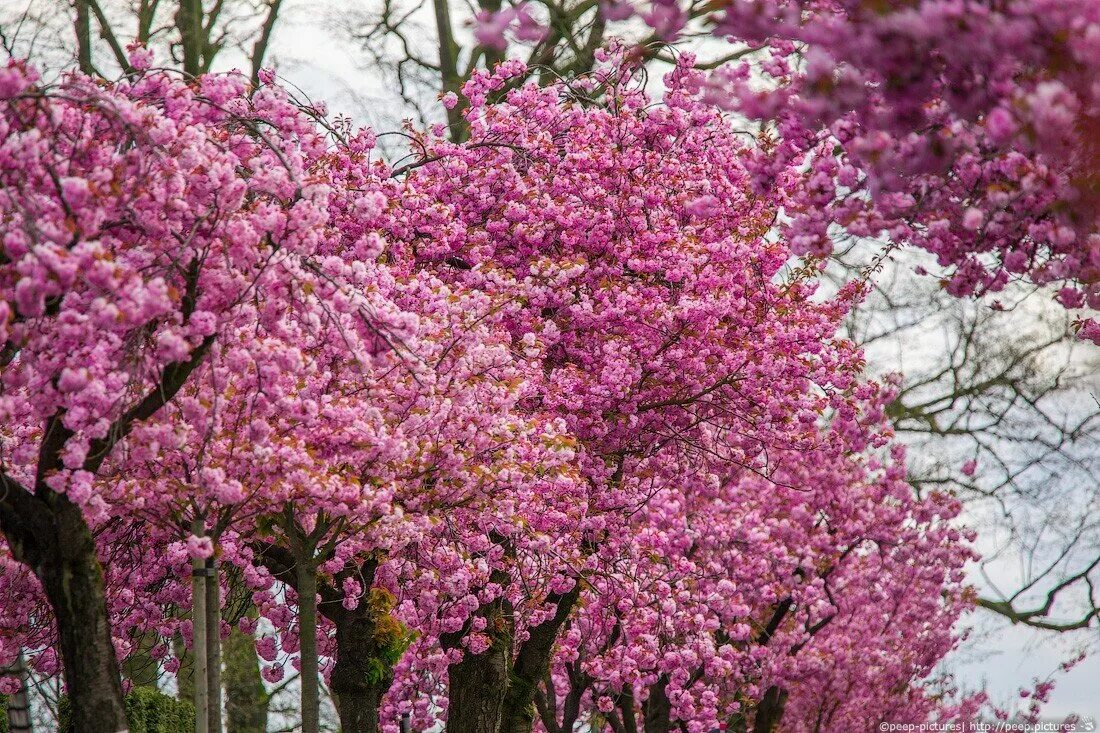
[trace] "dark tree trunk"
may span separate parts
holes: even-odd
[[[575,605],[580,593],[580,584],[578,583],[567,593],[549,599],[556,607],[555,616],[530,630],[529,637],[522,645],[516,657],[505,696],[499,733],[531,733],[536,713],[534,700],[538,685],[547,675],[556,640],[561,629]]]
[[[65,683],[72,706],[74,726],[83,733],[116,733],[127,729],[119,668],[113,647],[107,610],[102,569],[96,556],[94,539],[77,506],[43,486],[34,494],[0,471],[0,525],[13,557],[31,568],[40,581],[56,621]],[[65,442],[52,438],[51,445]]]
[[[81,72],[90,75],[95,74],[95,69],[92,63],[91,54],[91,32],[89,6],[87,0],[75,0],[75,7],[74,30],[77,44],[77,65]]]
[[[772,684],[766,691],[757,708],[753,728],[753,733],[774,733],[779,729],[779,725],[783,716],[788,695],[787,691]]]
[[[57,497],[54,518],[56,538],[36,569],[57,621],[65,684],[72,704],[74,728],[84,733],[117,733],[128,729],[118,665],[114,652],[106,604],[102,571],[95,552],[94,540],[77,507],[62,497]]]
[[[340,730],[344,733],[376,733],[380,728],[379,708],[388,685],[368,684],[345,686],[343,692],[332,691],[340,723]]]
[[[670,718],[671,714],[671,706],[666,691],[668,680],[663,674],[657,682],[650,687],[649,695],[643,706],[644,719],[643,721],[644,733],[668,733],[671,726]]]
[[[367,604],[363,601],[353,612],[340,608],[341,613],[324,613],[336,625],[336,661],[330,677],[330,686],[343,733],[377,733],[380,725],[379,710],[383,696],[392,684],[394,677],[393,668],[385,658],[376,638],[377,624]]]
[[[111,634],[102,569],[97,557],[94,538],[78,507],[66,497],[53,491],[45,481],[50,474],[63,467],[61,453],[72,434],[64,425],[64,411],[58,411],[46,423],[40,443],[33,492],[0,469],[0,526],[13,557],[31,569],[41,582],[56,621],[63,666],[63,675],[73,712],[73,726],[81,733],[117,733],[128,730],[120,673]],[[127,436],[134,425],[152,416],[176,394],[203,359],[214,339],[210,336],[184,361],[167,364],[157,384],[113,423],[105,436],[92,441],[82,468],[95,475],[118,442]]]
[[[486,620],[485,634],[490,638],[489,648],[479,654],[471,654],[462,647],[462,641],[470,631],[469,625],[457,632],[442,634],[440,640],[444,649],[463,648],[465,653],[461,661],[448,667],[448,706],[446,730],[450,733],[498,733],[501,724],[505,698],[512,673],[512,647],[514,630],[511,605],[503,598],[498,598],[478,610],[477,614]],[[503,570],[495,570],[489,580],[505,588],[509,578]]]
[[[449,666],[448,714],[446,730],[450,733],[497,733],[502,717],[505,693],[508,686],[511,668],[511,633],[499,631],[492,633],[490,647],[481,654],[475,655],[467,653],[461,661]],[[501,618],[498,614],[495,619],[490,616],[490,624]]]
[[[176,23],[180,33],[184,72],[192,76],[197,76],[204,72],[203,63],[204,38],[203,27],[203,8],[201,0],[180,0],[176,16]]]

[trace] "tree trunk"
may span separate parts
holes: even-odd
[[[449,703],[446,730],[450,733],[496,733],[501,722],[504,694],[507,688],[510,669],[510,648],[499,639],[494,639],[489,648],[480,655],[467,654],[459,663],[450,665],[448,669],[449,681],[448,695]]]
[[[489,639],[489,647],[480,654],[471,654],[461,643],[471,630],[469,622],[460,631],[441,634],[440,643],[444,650],[459,648],[464,652],[462,660],[448,666],[448,706],[446,730],[450,733],[497,733],[502,721],[504,702],[512,674],[512,660],[514,629],[513,607],[503,596],[478,609],[477,615],[485,619],[485,633]],[[490,573],[490,581],[504,588],[511,579],[506,571],[498,568]],[[505,552],[510,555],[512,548],[505,543]]]
[[[223,699],[221,673],[221,641],[220,637],[221,621],[221,607],[220,586],[216,561],[212,558],[206,561],[206,592],[205,596],[207,669],[208,677],[208,703],[209,707],[208,726],[209,733],[223,733],[222,703]]]
[[[580,594],[580,584],[576,583],[572,589],[563,595],[550,598],[549,602],[554,603],[556,608],[555,616],[530,630],[529,636],[517,653],[505,696],[499,733],[531,733],[536,713],[534,699],[539,683],[546,677],[557,638],[560,631],[572,610]]]
[[[319,665],[317,643],[317,584],[316,569],[312,561],[303,555],[297,558],[296,570],[299,613],[301,696],[302,714],[302,733],[318,733],[320,696],[319,689]],[[308,553],[312,556],[312,547]]]
[[[180,33],[184,72],[193,76],[197,76],[203,72],[203,57],[204,36],[202,28],[203,9],[201,0],[181,0],[177,11],[176,22]]]
[[[287,522],[284,526],[293,549],[272,545],[257,547],[257,556],[275,577],[291,585],[302,599],[302,580],[313,584],[313,597],[320,593],[323,604],[314,607],[314,612],[323,614],[336,628],[336,658],[330,681],[330,688],[340,720],[342,733],[377,733],[380,727],[379,704],[393,682],[393,649],[383,648],[387,643],[401,643],[391,634],[379,634],[379,614],[388,613],[390,608],[377,608],[364,598],[354,610],[344,609],[339,583],[328,581],[318,585],[314,561],[310,565],[315,571],[303,575],[300,571],[305,557],[313,557],[314,552],[293,523]],[[345,568],[348,576],[360,579],[368,591],[372,588],[378,560],[373,558],[364,561],[361,566]]]
[[[671,726],[671,705],[666,693],[668,678],[663,675],[649,689],[649,695],[642,707],[644,715],[643,725],[644,733],[668,733]]]
[[[753,733],[773,733],[779,729],[779,725],[783,716],[788,695],[787,691],[773,684],[766,691],[757,708],[753,728]]]
[[[380,726],[379,711],[383,697],[390,684],[373,684],[368,682],[349,690],[347,685],[339,694],[333,689],[334,701],[340,721],[340,730],[344,733],[378,733]],[[392,669],[388,680],[392,684]]]
[[[117,733],[128,729],[118,664],[115,656],[107,610],[102,570],[96,556],[94,540],[77,506],[62,497],[55,497],[53,526],[56,536],[36,569],[56,618],[66,686],[71,703],[75,728],[83,733]]]
[[[234,628],[225,644],[225,671],[224,678],[226,698],[227,726],[229,733],[267,733],[268,701],[261,674],[261,669],[255,649],[255,639]]]
[[[91,58],[91,32],[88,0],[75,0],[74,32],[76,37],[77,55],[77,65],[81,72],[90,75],[96,74]]]
[[[337,647],[336,662],[331,675],[330,683],[343,733],[379,733],[379,710],[382,699],[394,680],[394,669],[383,656],[376,639],[377,623],[365,601],[354,610],[334,613],[328,617],[335,621]]]
[[[195,557],[192,562],[192,632],[194,705],[196,714],[195,723],[196,733],[208,733],[209,713],[209,683],[207,651],[206,596],[206,571],[205,560]],[[204,536],[205,530],[200,521],[196,519],[192,529],[194,536]]]
[[[465,652],[462,661],[448,666],[448,709],[446,730],[450,733],[497,733],[501,723],[505,697],[512,671],[512,622],[502,611],[502,605],[499,599],[487,609],[487,630],[490,640],[489,648],[480,654]],[[444,635],[444,649],[457,647],[464,634]]]

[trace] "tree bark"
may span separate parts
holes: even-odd
[[[380,728],[379,709],[383,697],[393,683],[394,672],[378,642],[377,635],[378,623],[365,600],[356,609],[349,611],[341,607],[322,612],[336,625],[336,662],[330,678],[330,687],[344,733],[378,733]]]
[[[489,647],[480,654],[472,654],[465,650],[462,660],[448,666],[448,709],[446,730],[450,733],[498,733],[502,720],[505,699],[512,672],[512,652],[514,629],[511,606],[502,597],[478,610],[478,614],[486,619],[485,633],[489,638]],[[441,643],[444,649],[461,648],[461,642],[469,632],[468,624],[461,631],[441,635]],[[504,588],[508,580],[507,574],[497,569],[489,578]]]
[[[478,655],[466,653],[461,661],[449,666],[448,711],[446,730],[450,733],[496,733],[501,723],[505,695],[511,669],[511,654],[510,633],[494,633],[488,650]]]
[[[374,621],[363,623],[363,619],[355,618],[337,626],[337,660],[331,676],[331,689],[340,720],[341,730],[345,733],[377,733],[380,729],[379,711],[382,699],[392,684],[394,677],[393,668],[387,666],[381,670],[381,679],[377,678],[378,670],[363,669],[372,658],[374,643],[369,637],[373,635]]]
[[[777,686],[773,685],[767,689],[756,710],[753,729],[753,733],[773,733],[779,729],[779,725],[783,716],[788,695],[787,691]]]
[[[259,73],[263,67],[263,63],[265,58],[272,33],[280,11],[282,0],[267,0],[268,11],[262,26],[260,34],[253,48],[251,56],[251,81],[254,86],[259,86]]]
[[[338,590],[339,582],[317,582],[314,572],[315,591],[322,599],[317,611],[332,623],[336,630],[336,658],[330,681],[330,688],[339,717],[343,733],[376,733],[380,728],[379,710],[382,699],[392,684],[394,676],[393,667],[379,637],[379,610],[372,607],[365,599],[353,610],[344,609],[342,591]],[[301,596],[298,562],[293,551],[277,545],[255,545],[256,556],[274,576],[291,586]],[[336,578],[356,577],[369,592],[373,585],[378,561],[370,558],[359,566],[349,566]]]
[[[217,564],[212,557],[206,561],[207,576],[205,577],[206,589],[205,597],[207,670],[208,678],[208,703],[209,707],[208,726],[209,733],[223,733],[221,661],[221,640],[220,636],[221,620],[221,598]]]
[[[65,683],[73,711],[73,724],[82,733],[117,733],[128,729],[119,670],[110,628],[103,574],[96,552],[95,540],[78,506],[51,489],[46,478],[64,466],[60,455],[72,433],[65,425],[63,409],[46,421],[39,447],[33,493],[0,468],[0,527],[13,557],[31,569],[40,580],[57,624]],[[129,434],[134,424],[152,416],[177,393],[208,351],[214,337],[209,337],[184,360],[166,365],[156,385],[111,425],[106,436],[92,441],[82,468],[95,475],[118,442]]]
[[[176,18],[177,26],[180,32],[184,72],[192,76],[197,76],[203,72],[203,54],[204,36],[202,26],[203,10],[201,0],[180,0]]]
[[[116,733],[128,729],[118,664],[114,651],[106,603],[102,571],[95,552],[95,543],[78,507],[62,496],[54,496],[54,538],[37,571],[56,620],[63,663],[64,678],[71,703],[75,728],[83,733]]]
[[[319,687],[319,665],[317,645],[317,582],[316,569],[312,560],[304,553],[296,559],[297,586],[299,613],[301,698],[302,714],[302,733],[318,733],[320,696]],[[312,555],[312,547],[307,554]]]
[[[569,616],[580,594],[580,583],[576,583],[567,593],[548,599],[555,604],[556,610],[554,617],[531,629],[528,638],[521,647],[516,657],[505,696],[499,733],[531,733],[536,713],[534,698],[538,685],[547,674],[555,643],[562,627]]]
[[[663,675],[649,689],[649,695],[643,705],[643,727],[644,733],[668,733],[671,726],[671,705],[666,693],[668,678]]]
[[[77,44],[77,64],[80,71],[88,75],[96,74],[91,58],[91,31],[89,5],[87,0],[75,0],[75,8],[74,28]]]
[[[207,653],[206,594],[206,571],[205,560],[195,557],[192,562],[192,622],[193,678],[194,704],[196,716],[195,721],[195,733],[208,733],[209,715],[209,682]],[[192,529],[194,536],[204,536],[205,530],[200,520],[195,520]]]
[[[449,133],[453,142],[462,142],[467,137],[468,131],[462,114],[465,107],[465,101],[461,94],[463,80],[458,68],[458,57],[459,49],[454,37],[450,11],[449,0],[432,0],[438,40],[441,89],[443,93],[455,93],[459,98],[454,107],[446,110]]]

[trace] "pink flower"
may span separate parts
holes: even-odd
[[[548,30],[542,25],[531,15],[529,3],[522,3],[516,7],[516,20],[518,21],[515,32],[516,38],[522,41],[535,42],[542,40],[546,35]]]
[[[706,218],[715,214],[720,210],[721,202],[714,196],[707,194],[692,199],[687,205],[686,210],[693,216],[700,218]]]
[[[279,682],[284,678],[285,672],[282,664],[277,664],[275,665],[265,666],[262,671],[263,678],[268,682],[274,684]]]
[[[265,661],[272,662],[277,658],[277,649],[275,637],[265,636],[256,640],[255,646],[258,656]]]
[[[83,368],[79,369],[65,368],[62,371],[57,383],[58,390],[63,393],[74,392],[84,387],[88,382],[88,370]]]
[[[1087,319],[1077,323],[1077,337],[1083,340],[1088,340],[1100,346],[1100,322],[1094,319]]]
[[[600,11],[605,19],[611,22],[627,20],[634,15],[635,11],[629,0],[602,0],[600,4]]]
[[[153,52],[141,44],[135,42],[127,45],[128,61],[131,67],[138,71],[146,71],[151,67],[153,59]]]
[[[496,12],[479,11],[476,17],[474,36],[478,43],[488,48],[498,51],[504,51],[507,47],[508,43],[505,37],[505,33],[516,16],[516,12],[512,7],[504,10]]]
[[[648,11],[642,16],[647,25],[653,28],[655,35],[662,40],[671,41],[677,37],[687,22],[687,14],[679,6],[675,0],[668,2],[654,2]]]
[[[979,208],[971,207],[964,212],[961,222],[963,228],[971,231],[975,231],[980,228],[984,220],[984,214]]]
[[[194,559],[206,559],[212,557],[214,553],[213,541],[207,536],[199,537],[191,534],[186,540],[186,549],[189,556]]]
[[[1055,297],[1065,308],[1079,308],[1084,304],[1085,298],[1084,294],[1077,288],[1070,287],[1066,287],[1058,290]]]
[[[158,350],[158,356],[166,362],[176,362],[183,361],[190,351],[190,344],[176,332],[172,330],[162,330],[157,334],[156,339]]]

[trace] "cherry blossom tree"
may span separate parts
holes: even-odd
[[[326,187],[303,176],[308,158],[325,152],[326,138],[308,115],[275,90],[245,96],[246,81],[235,76],[207,77],[193,86],[164,73],[149,73],[104,89],[81,75],[68,76],[56,87],[41,87],[31,69],[14,61],[3,70],[3,299],[0,312],[4,370],[0,412],[5,427],[0,520],[11,556],[35,571],[53,610],[66,683],[80,730],[118,731],[126,727],[116,660],[92,528],[108,520],[118,495],[98,491],[97,478],[117,473],[131,450],[146,458],[152,443],[127,443],[177,398],[193,376],[248,326],[284,337],[287,313],[296,309],[301,323],[332,324],[366,361],[387,329],[399,334],[409,323],[393,308],[358,288],[353,263],[316,258],[326,233]],[[344,287],[340,311],[319,296]],[[165,430],[163,440],[183,439],[186,425],[179,434]],[[194,553],[204,553],[202,538],[194,539]],[[149,57],[138,51],[133,62],[142,66]]]
[[[403,713],[459,731],[529,733],[538,717],[549,731],[582,719],[620,731],[708,730],[720,722],[761,731],[789,724],[844,730],[882,720],[957,715],[926,692],[927,676],[954,642],[952,623],[969,601],[958,570],[968,557],[949,497],[912,498],[884,413],[893,388],[864,381],[862,352],[837,331],[863,290],[859,283],[821,294],[818,267],[795,264],[810,248],[807,197],[820,189],[823,165],[805,148],[740,131],[711,104],[714,87],[686,56],[669,76],[662,104],[646,96],[627,47],[618,46],[591,76],[547,86],[514,84],[527,70],[518,61],[473,74],[463,90],[469,141],[448,142],[444,127],[412,134],[414,157],[391,166],[371,157],[375,139],[292,103],[267,74],[185,78],[146,69],[148,54],[133,52],[130,78],[107,86],[75,73],[46,88],[26,65],[12,62],[3,73],[0,299],[3,576],[20,610],[0,616],[4,656],[39,648],[38,669],[64,673],[80,731],[125,729],[117,662],[150,633],[158,638],[152,657],[174,668],[166,640],[180,633],[201,649],[229,625],[187,577],[214,555],[243,575],[258,611],[276,631],[257,642],[272,682],[292,663],[301,670],[303,728],[316,731],[320,675],[327,672],[345,728],[370,731]]]
[[[564,627],[576,630],[559,647],[569,653],[611,637],[606,669],[614,693],[649,700],[653,730],[667,730],[678,721],[701,730],[717,722],[717,696],[697,686],[704,654],[734,654],[713,626],[698,630],[689,644],[707,642],[678,661],[626,662],[612,627],[617,598],[640,599],[637,624],[667,625],[677,637],[699,617],[688,608],[715,600],[712,593],[683,593],[682,606],[649,585],[692,572],[673,558],[689,551],[691,532],[669,531],[701,520],[685,512],[713,483],[733,491],[806,491],[827,502],[809,466],[787,486],[781,457],[814,463],[883,446],[882,408],[865,405],[876,389],[858,382],[863,360],[852,344],[835,338],[836,327],[858,289],[849,288],[832,301],[816,302],[806,272],[780,273],[792,254],[787,242],[768,238],[778,201],[752,195],[749,147],[700,95],[703,76],[686,62],[670,79],[663,105],[651,106],[621,55],[589,79],[547,87],[523,86],[495,105],[485,100],[524,68],[512,61],[467,83],[471,137],[464,145],[425,140],[424,157],[406,165],[408,192],[395,216],[393,249],[415,269],[427,268],[445,280],[508,295],[516,304],[508,322],[516,343],[535,363],[529,407],[560,415],[575,436],[589,491],[582,564],[564,571],[552,620],[524,629],[520,616],[506,634],[447,657],[447,726],[463,730],[530,731],[536,706],[553,712],[563,668],[552,666],[551,652]],[[939,588],[959,581],[958,535],[941,524],[922,541],[943,547],[924,577]],[[790,690],[755,679],[721,704],[726,716],[736,699],[756,721],[782,712],[764,699]],[[938,636],[888,688],[905,692],[952,645],[949,636]],[[779,613],[776,624],[795,636],[833,616],[808,598],[798,611]],[[728,524],[743,509],[747,525],[768,524],[743,502],[721,494],[712,507]],[[826,572],[837,556],[863,554],[837,537],[841,550],[816,546],[813,573]],[[767,627],[766,605],[783,602],[783,591],[772,590],[764,600],[734,612]],[[895,468],[886,484],[893,500],[908,506],[908,489]],[[473,666],[478,680],[499,680],[478,695],[458,694]],[[750,576],[774,551],[749,546],[744,557]],[[795,566],[784,569],[775,581],[788,590],[799,581]],[[931,614],[947,627],[964,603]],[[858,467],[850,467],[844,489],[859,495]],[[902,571],[892,595],[914,586]],[[891,522],[903,522],[908,509],[893,507]],[[881,485],[862,500],[881,503]],[[571,698],[587,700],[589,680]],[[590,676],[600,662],[589,660],[583,671]],[[930,618],[914,607],[910,620]]]
[[[792,203],[789,235],[802,252],[827,252],[830,246],[827,228],[835,224],[859,234],[887,234],[896,243],[918,245],[936,254],[948,277],[948,290],[957,295],[997,292],[1015,277],[1058,287],[1057,299],[1067,307],[1095,306],[1096,229],[1094,128],[1097,91],[1093,83],[1100,27],[1097,5],[1090,2],[935,2],[895,3],[766,0],[733,4],[715,11],[713,32],[736,43],[761,47],[761,58],[725,68],[714,76],[715,92],[721,102],[754,118],[771,120],[780,150],[760,172],[764,176],[791,156],[801,157],[817,171],[816,185],[800,191]],[[1085,334],[1091,338],[1095,327],[1086,324]]]

